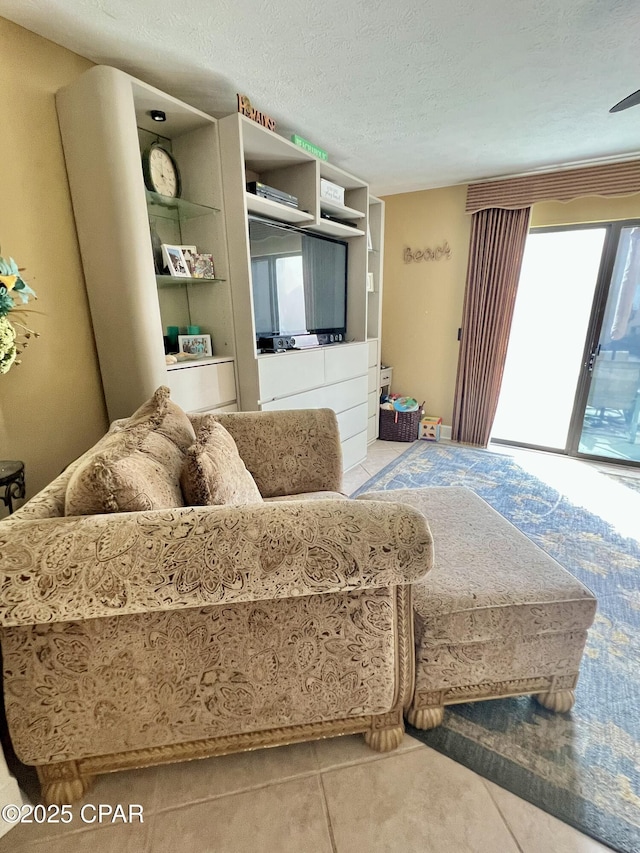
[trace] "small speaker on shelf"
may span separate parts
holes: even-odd
[[[264,351],[275,352],[280,352],[292,349],[295,347],[295,338],[285,335],[275,336],[259,337],[257,343],[258,348]]]

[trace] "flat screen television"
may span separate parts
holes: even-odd
[[[256,338],[330,334],[343,336],[346,332],[347,294],[347,267],[348,247],[346,243],[290,226],[256,217],[249,217],[249,235]]]

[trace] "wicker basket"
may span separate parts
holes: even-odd
[[[421,415],[420,409],[408,412],[380,409],[380,416],[379,437],[381,440],[394,441],[412,441],[417,440]]]

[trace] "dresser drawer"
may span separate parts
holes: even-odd
[[[377,417],[378,413],[379,405],[379,393],[377,390],[368,394],[368,417]]]
[[[212,409],[235,401],[236,397],[234,362],[222,362],[214,364],[193,365],[178,368],[167,371],[167,380],[171,393],[171,399],[186,411],[199,411]]]
[[[326,388],[322,387],[307,391],[293,395],[272,400],[261,404],[261,409],[265,411],[296,409],[331,408],[330,402],[331,396]]]
[[[366,459],[367,451],[367,432],[366,429],[364,431],[355,435],[341,443],[343,459],[343,470],[347,470],[362,462]]]
[[[379,363],[378,352],[378,340],[374,339],[368,341],[368,367],[377,367]]]
[[[354,407],[338,414],[337,417],[341,440],[343,441],[363,431],[367,426],[367,408],[365,403],[361,405]]]
[[[306,352],[288,352],[260,357],[258,363],[260,390],[260,399],[265,402],[324,385],[325,379],[324,351],[319,349]]]
[[[368,370],[368,392],[371,393],[378,391],[379,387],[378,371],[378,367],[369,367]]]
[[[330,408],[339,413],[358,405],[367,402],[367,382],[366,375],[353,379],[270,401],[262,404],[260,409],[268,411],[272,410],[318,408]]]
[[[329,384],[367,374],[368,346],[365,342],[361,344],[341,344],[324,349],[325,361],[325,382]]]

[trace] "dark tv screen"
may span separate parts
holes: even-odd
[[[256,337],[346,332],[347,244],[299,229],[250,216],[249,223],[250,251]]]

